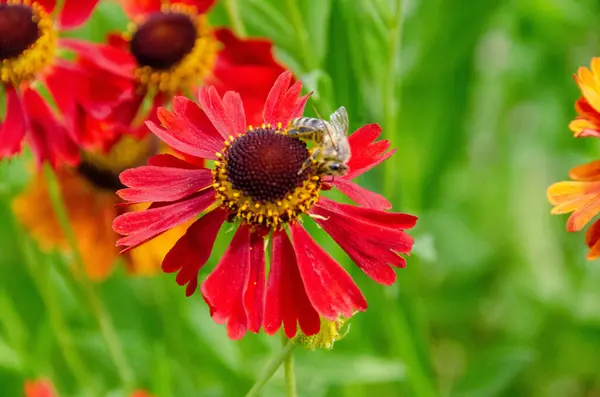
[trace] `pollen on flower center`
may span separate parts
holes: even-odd
[[[163,5],[162,10],[149,15],[146,19],[134,28],[129,39],[130,49],[138,64],[135,74],[136,79],[146,88],[169,93],[180,91],[194,84],[210,73],[215,63],[217,50],[217,42],[213,35],[212,29],[208,26],[206,16],[197,13],[195,7],[177,3]]]
[[[16,85],[24,81],[33,79],[35,75],[49,65],[54,56],[57,35],[51,18],[39,4],[26,1],[14,0],[8,3],[0,4],[0,82]]]
[[[314,205],[318,199],[321,185],[320,177],[316,175],[313,166],[299,174],[298,172],[310,153],[303,141],[285,135],[284,131],[267,126],[255,129],[251,128],[244,134],[225,142],[225,148],[218,155],[221,160],[215,162],[213,173],[215,180],[214,185],[223,204],[231,211],[232,215],[252,225],[276,228],[284,223],[294,221]]]

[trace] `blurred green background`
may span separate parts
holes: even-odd
[[[573,103],[580,96],[571,75],[600,53],[600,2],[589,0],[404,0],[222,0],[209,15],[214,26],[231,25],[227,6],[236,5],[248,35],[273,39],[278,59],[304,81],[322,115],[343,104],[349,111],[352,127],[378,122],[398,152],[389,162],[363,177],[360,183],[391,198],[394,210],[418,214],[415,251],[392,288],[378,285],[363,275],[323,233],[318,238],[349,270],[369,301],[369,310],[353,317],[349,335],[331,351],[295,351],[299,396],[467,396],[600,396],[600,265],[585,259],[584,233],[568,234],[563,226],[567,216],[552,217],[544,191],[553,182],[566,179],[569,168],[596,159],[597,141],[573,138],[566,125],[574,116]],[[24,379],[50,377],[62,396],[126,396],[126,389],[89,308],[64,275],[64,258],[57,254],[45,255],[15,225],[9,202],[29,181],[25,159],[0,163],[0,396],[21,396]],[[199,294],[187,299],[171,275],[131,279],[120,266],[106,282],[96,286],[133,373],[128,385],[144,388],[157,396],[242,396],[251,386],[265,364],[280,348],[280,338],[249,334],[239,343],[228,340],[224,327],[214,324]],[[116,4],[103,1],[90,22],[75,34],[99,41],[107,30],[124,28],[126,19]],[[68,364],[69,350],[80,356],[89,382],[80,382]],[[279,372],[264,389],[264,396],[283,395],[283,375]],[[208,267],[214,266],[231,236],[219,240]]]

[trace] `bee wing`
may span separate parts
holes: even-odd
[[[345,108],[342,106],[332,113],[330,117],[330,122],[334,127],[339,132],[344,135],[347,135],[349,127],[349,121],[348,114]]]

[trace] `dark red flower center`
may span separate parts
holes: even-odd
[[[91,163],[85,161],[80,163],[76,171],[89,182],[98,188],[103,190],[116,191],[125,187],[120,181],[119,176],[112,171],[103,169]]]
[[[228,150],[226,167],[227,179],[231,184],[233,188],[242,192],[257,202],[265,203],[280,200],[302,185],[309,177],[310,168],[298,175],[298,172],[309,155],[306,144],[298,139],[277,133],[272,128],[257,128],[236,139]]]
[[[155,69],[168,69],[182,60],[194,48],[197,36],[196,27],[189,15],[183,13],[171,12],[166,13],[162,12],[158,12],[150,15],[138,28],[131,39],[130,46],[131,51],[140,66],[148,66]]]
[[[40,34],[37,23],[34,20],[34,12],[29,6],[18,4],[0,4],[0,60],[10,59],[18,56],[38,40]]]

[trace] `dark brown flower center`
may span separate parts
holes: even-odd
[[[124,188],[124,185],[120,182],[118,174],[111,171],[103,169],[92,163],[83,161],[77,168],[77,172],[92,184],[98,188],[103,190],[114,191]]]
[[[259,128],[245,134],[234,141],[229,149],[226,163],[227,180],[231,183],[233,188],[242,192],[257,202],[274,202],[282,199],[304,183],[309,177],[307,170],[299,175],[298,172],[309,155],[306,144],[298,139],[280,134],[269,128]]]
[[[194,47],[197,36],[196,28],[192,20],[189,15],[183,13],[171,12],[166,13],[162,12],[157,12],[150,15],[138,28],[131,39],[130,46],[131,51],[140,66],[148,66],[155,69],[168,69],[182,60],[185,56],[191,52]]]
[[[18,4],[0,4],[0,61],[16,57],[36,42],[40,35],[37,23],[34,20],[34,12],[29,6]]]

